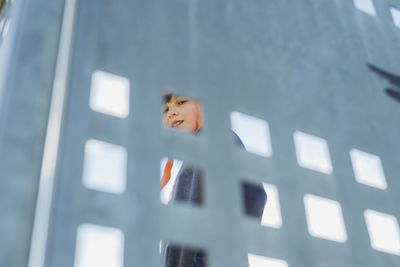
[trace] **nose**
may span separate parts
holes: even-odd
[[[170,119],[174,117],[178,114],[175,108],[174,107],[170,107],[167,114],[167,117]]]

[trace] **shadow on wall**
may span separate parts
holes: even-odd
[[[393,74],[382,69],[376,66],[369,63],[367,64],[370,70],[376,73],[381,77],[385,78],[392,85],[396,87],[394,88],[389,87],[385,89],[386,94],[388,95],[397,101],[400,102],[400,76]]]

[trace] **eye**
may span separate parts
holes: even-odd
[[[177,102],[179,103],[177,104],[181,105],[189,101],[187,100],[181,100]]]
[[[168,106],[167,108],[166,106],[162,111],[163,114],[167,113],[169,110]]]

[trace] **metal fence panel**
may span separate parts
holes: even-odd
[[[400,32],[389,13],[391,7],[400,8],[399,1],[374,1],[375,15],[370,15],[356,8],[353,1],[271,1],[203,0],[175,1],[88,0],[74,1],[72,19],[66,22],[72,27],[70,59],[65,83],[66,95],[56,172],[45,266],[74,266],[78,226],[87,223],[119,228],[124,232],[124,266],[163,266],[159,253],[159,240],[205,248],[211,266],[248,266],[248,253],[285,260],[289,266],[399,266],[399,256],[372,250],[363,211],[370,209],[393,215],[400,220],[398,171],[400,164],[400,105],[395,92],[400,90],[393,73],[398,75]],[[21,183],[29,183],[29,188],[36,188],[45,127],[43,111],[49,108],[49,92],[37,96],[47,88],[56,63],[57,37],[61,19],[61,1],[42,4],[57,11],[58,16],[52,15],[56,23],[44,31],[41,24],[51,19],[46,16],[29,26],[41,29],[38,33],[24,36],[46,36],[47,50],[28,62],[25,69],[31,71],[36,65],[46,78],[15,80],[22,66],[16,66],[6,88],[17,101],[26,101],[25,108],[38,103],[40,123],[25,131],[27,122],[36,114],[25,109],[20,117],[11,100],[2,106],[10,115],[2,120],[2,125],[15,125],[14,137],[26,133],[27,137],[10,142],[7,138],[12,129],[4,126],[0,142],[9,151],[23,152],[7,146],[25,144],[34,157],[19,162],[16,156],[6,158],[3,152],[0,171],[18,183],[14,185],[4,182],[2,198],[12,203],[24,202],[29,208],[16,215],[7,210],[1,213],[12,222],[21,222],[16,229],[22,233],[21,242],[26,244],[32,218],[35,189],[24,195]],[[89,139],[96,139],[124,147],[127,152],[127,191],[119,195],[91,190],[82,185],[85,144]],[[176,203],[164,207],[159,200],[159,161],[165,156],[176,157],[201,168],[205,173],[205,205],[198,207]],[[203,103],[205,126],[199,135],[190,135],[162,128],[160,121],[160,96],[165,89],[197,99]],[[89,106],[92,74],[96,69],[127,78],[130,82],[129,115],[124,119],[95,112]],[[240,187],[243,180],[276,185],[279,193],[283,227],[277,229],[263,226],[243,213]],[[314,237],[309,234],[304,201],[307,193],[336,201],[341,205],[347,238],[343,243]],[[271,158],[253,155],[237,147],[232,138],[230,115],[232,111],[238,111],[268,121],[273,151]],[[333,171],[327,174],[303,168],[298,163],[293,135],[296,130],[325,139],[328,145]],[[388,187],[384,191],[355,182],[350,155],[350,149],[356,149],[380,156]],[[35,41],[28,39],[15,50],[15,58],[26,56],[25,49]],[[27,19],[37,17],[36,9],[30,4],[26,4]],[[31,31],[27,22],[18,22],[18,31]],[[0,245],[0,254],[16,250]],[[25,88],[22,95],[10,89]],[[10,239],[17,231],[9,231]],[[26,255],[26,249],[18,254]]]

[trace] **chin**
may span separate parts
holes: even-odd
[[[193,132],[193,130],[185,128],[178,128],[178,130],[185,132]]]
[[[179,130],[185,132],[195,132],[193,131],[195,130],[190,127],[184,127],[186,126],[177,128]]]

